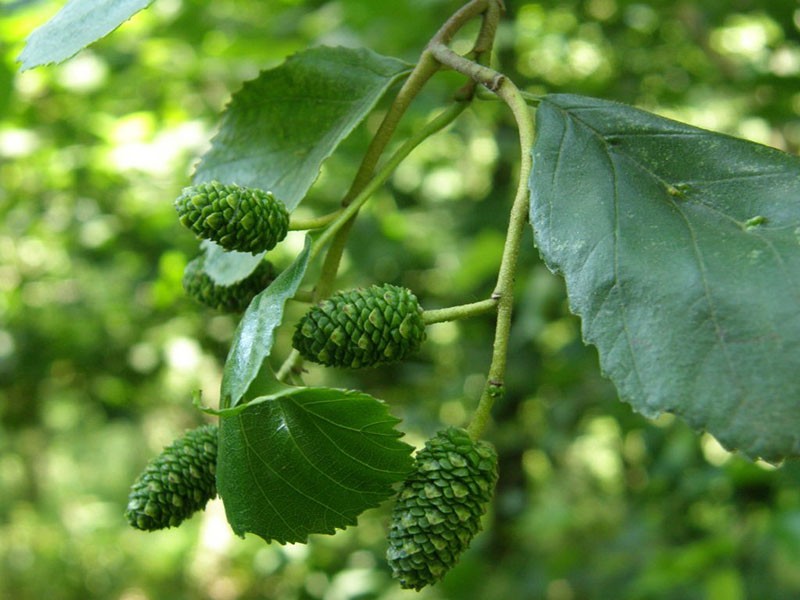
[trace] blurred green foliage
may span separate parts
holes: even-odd
[[[213,405],[235,322],[184,299],[180,283],[183,266],[197,253],[197,244],[178,224],[170,202],[189,181],[191,166],[207,147],[220,110],[243,81],[313,44],[363,45],[413,62],[431,33],[461,3],[453,0],[313,0],[159,0],[116,32],[64,64],[20,73],[14,63],[26,35],[58,9],[55,2],[0,2],[0,399],[0,598],[29,599],[395,599],[412,595],[393,584],[383,558],[388,506],[363,514],[359,526],[330,537],[314,536],[309,546],[282,546],[232,537],[218,500],[179,529],[147,534],[129,528],[123,516],[129,486],[143,466],[178,434],[204,420],[190,402],[196,388]],[[697,435],[669,416],[649,423],[621,404],[598,370],[596,354],[580,342],[580,325],[567,310],[562,283],[541,266],[529,235],[522,263],[506,400],[489,435],[501,454],[501,481],[486,529],[446,581],[417,595],[429,599],[787,599],[800,597],[800,466],[793,461],[777,469],[725,453],[710,436]],[[498,35],[497,66],[531,92],[568,91],[628,102],[676,118],[797,152],[800,147],[800,10],[795,0],[671,1],[585,0],[507,1],[508,15]],[[517,147],[511,120],[497,103],[479,103],[451,129],[422,145],[362,213],[345,258],[341,286],[387,281],[412,287],[427,309],[484,298],[493,286],[513,186]],[[492,324],[489,319],[433,326],[421,355],[410,363],[358,373],[311,370],[306,381],[355,388],[388,400],[415,446],[444,424],[463,425],[480,392],[490,355]],[[327,164],[303,210],[321,214],[344,193],[376,119],[370,119]],[[412,128],[445,101],[460,79],[446,73],[417,101],[402,128]],[[289,262],[301,239],[290,238],[279,258]],[[286,354],[291,328],[284,327],[276,361]],[[300,316],[303,306],[292,305],[290,319]]]

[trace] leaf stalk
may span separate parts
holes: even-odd
[[[494,297],[480,301],[441,309],[425,310],[422,315],[424,323],[427,325],[463,319],[481,315],[495,310],[499,302]]]

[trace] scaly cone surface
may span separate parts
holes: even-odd
[[[161,454],[148,464],[132,486],[125,515],[132,527],[143,530],[155,530],[177,526],[195,512],[204,508],[208,501],[216,496],[216,481],[215,477],[217,450],[218,427],[214,425],[205,425],[188,432],[163,450]]]
[[[387,560],[403,588],[419,590],[440,580],[457,562],[481,527],[481,520],[491,499],[497,478],[497,456],[493,447],[487,442],[473,440],[464,429],[451,427],[435,434],[416,455],[416,466],[403,485],[393,510],[388,540]]]
[[[213,241],[226,250],[256,254],[271,249],[284,239],[288,231],[289,214],[285,206],[268,191],[212,181],[185,188],[174,204],[181,223],[201,238]]]
[[[358,368],[399,361],[416,352],[425,338],[425,326],[422,316],[422,310],[415,295],[408,289],[388,284],[339,292],[308,311],[297,325],[293,338],[293,345],[305,359],[328,366],[348,368]]]

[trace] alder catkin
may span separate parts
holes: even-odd
[[[351,368],[358,368],[399,361],[414,353],[425,339],[425,325],[422,318],[422,310],[415,295],[408,289],[389,284],[383,284],[370,287],[339,292],[308,311],[299,322],[293,335],[293,345],[305,359],[328,366]]]
[[[229,286],[217,285],[210,276],[203,270],[204,257],[200,256],[189,262],[184,271],[182,282],[184,289],[188,295],[208,307],[230,313],[239,313],[244,312],[254,297],[264,289],[274,280],[275,270],[272,264],[267,261],[261,261],[253,272],[245,278]]]
[[[249,252],[253,254],[269,250],[283,240],[288,232],[289,214],[284,204],[268,192],[258,189],[213,181],[185,188],[174,204],[181,223],[201,238],[213,241],[225,249],[231,251]]]
[[[216,497],[216,482],[215,478],[218,429],[217,425],[205,425],[188,432],[164,449],[161,454],[149,463],[132,486],[125,514],[131,526],[143,530],[155,530],[177,526],[195,512],[204,508],[208,501]]]
[[[416,455],[414,469],[403,485],[393,510],[388,540],[387,560],[395,576],[403,588],[419,590],[440,580],[457,562],[481,527],[481,520],[491,499],[497,478],[497,456],[493,447],[487,442],[473,440],[464,429],[451,427],[435,434]]]

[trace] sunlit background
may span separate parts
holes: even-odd
[[[302,545],[281,546],[232,536],[218,500],[178,529],[149,534],[131,529],[123,517],[129,486],[143,466],[176,436],[206,419],[192,405],[192,393],[201,388],[205,403],[216,404],[221,368],[237,322],[185,299],[180,283],[183,267],[197,254],[197,243],[178,223],[171,205],[215,131],[218,114],[242,82],[312,44],[361,45],[414,62],[430,34],[462,3],[451,0],[316,0],[158,0],[111,35],[65,63],[20,73],[15,62],[27,35],[56,12],[62,2],[0,0],[0,563],[0,597],[18,600],[305,599],[312,600],[477,599],[790,599],[800,597],[800,467],[794,462],[777,469],[730,455],[708,435],[697,435],[670,417],[648,422],[617,401],[613,387],[600,376],[595,352],[580,342],[579,323],[567,310],[562,283],[540,264],[529,234],[525,241],[509,370],[509,395],[488,435],[501,453],[501,480],[484,532],[445,582],[417,594],[399,590],[383,560],[389,505],[365,513],[355,528]],[[798,153],[800,140],[800,5],[794,0],[675,1],[561,0],[530,2],[507,0],[508,16],[498,34],[496,65],[530,92],[569,91],[626,102],[678,119]],[[496,103],[482,101],[452,128],[418,148],[361,215],[343,264],[341,286],[389,281],[412,287],[428,309],[485,298],[494,284],[514,182],[517,142],[509,115]],[[443,424],[464,425],[480,393],[491,350],[491,321],[435,325],[420,355],[406,364],[358,373],[311,369],[306,381],[364,390],[389,402],[410,442],[418,446]],[[354,134],[325,168],[301,211],[319,215],[334,207],[347,187],[378,114]],[[439,77],[413,107],[399,134],[412,129],[444,103],[461,80],[451,74]],[[302,241],[294,235],[276,253],[276,263],[288,264]],[[275,361],[286,356],[291,329],[282,329]],[[291,305],[290,318],[301,315],[302,305]],[[468,35],[454,45],[468,50]]]

